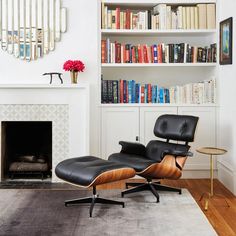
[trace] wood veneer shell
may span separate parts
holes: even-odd
[[[166,155],[160,163],[156,163],[151,165],[141,172],[137,172],[137,174],[145,178],[154,178],[159,179],[157,178],[174,179],[178,179],[181,177],[182,173],[182,172],[176,165],[176,160],[179,165],[180,165],[181,169],[184,165],[187,158],[186,157],[182,157],[180,156],[175,158],[173,155]]]

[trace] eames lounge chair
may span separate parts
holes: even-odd
[[[136,174],[146,179],[147,183],[126,183],[126,187],[133,186],[133,187],[122,192],[122,197],[126,194],[147,190],[151,191],[159,203],[159,195],[157,191],[169,191],[181,193],[181,189],[167,186],[160,184],[160,181],[154,183],[153,179],[179,179],[182,174],[182,170],[188,156],[194,155],[189,150],[190,146],[187,144],[194,141],[194,135],[198,120],[198,117],[183,115],[165,115],[159,116],[155,123],[154,132],[155,136],[164,140],[153,140],[148,143],[146,147],[139,143],[133,143],[121,141],[119,143],[122,147],[120,153],[116,153],[109,156],[109,160],[121,163],[127,166],[134,168],[136,172]],[[171,140],[175,141],[175,143],[169,141]],[[182,141],[182,144],[178,143]]]

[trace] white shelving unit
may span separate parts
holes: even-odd
[[[200,121],[198,126],[194,148],[203,145],[216,145],[216,114],[217,104],[128,104],[124,103],[116,104],[104,104],[100,103],[101,115],[101,157],[105,159],[112,153],[121,150],[118,144],[119,140],[136,141],[147,144],[148,140],[154,138],[153,133],[153,129],[156,118],[163,113],[176,114],[186,114],[200,116]],[[144,84],[148,83],[155,84],[166,87],[176,85],[180,85],[202,81],[216,77],[217,68],[218,63],[118,63],[100,63],[100,71],[103,75],[103,79],[118,80],[120,79],[129,80],[133,79],[138,82]],[[177,30],[173,29],[169,30],[151,30],[101,29],[99,33],[100,40],[105,39],[109,37],[111,41],[115,41],[123,43],[139,44],[170,43],[188,43],[191,45],[205,46],[213,43],[217,43],[218,33],[217,29]],[[132,8],[141,10],[151,8],[157,4],[164,3],[171,5],[195,5],[201,3],[213,3],[217,4],[217,0],[117,0],[105,0],[102,2],[109,7],[114,9],[119,6],[123,9]],[[197,158],[190,159],[185,168],[186,177],[208,177],[208,161],[200,155],[196,154]],[[99,83],[99,94],[101,94],[101,83]]]
[[[185,83],[191,83],[198,82],[209,79],[215,76],[215,72],[217,67],[217,63],[100,63],[100,71],[103,75],[103,79],[107,80],[118,80],[122,79],[127,80],[133,79],[142,84],[150,83],[165,87],[170,87],[176,85],[182,85]],[[110,38],[111,42],[117,41],[123,43],[130,43],[134,45],[141,44],[147,44],[149,45],[157,43],[188,43],[191,45],[205,46],[217,42],[217,29],[193,29],[189,30],[183,29],[174,29],[162,30],[158,29],[154,30],[150,29],[143,30],[125,29],[100,29],[100,40],[103,39]],[[110,9],[114,9],[120,6],[123,10],[128,8],[142,10],[142,9],[147,10],[160,3],[165,3],[171,5],[195,5],[201,3],[216,3],[216,0],[138,0],[104,0],[100,2],[103,3]],[[99,83],[99,91],[101,95],[101,83]]]

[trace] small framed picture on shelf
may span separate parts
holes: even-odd
[[[221,22],[220,23],[220,63],[221,65],[232,64],[232,33],[233,25],[232,27],[233,22],[233,18],[231,17]]]

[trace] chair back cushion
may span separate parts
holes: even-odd
[[[181,115],[177,115],[165,114],[167,115],[162,115],[158,117],[155,124],[154,131],[155,136],[166,139],[176,140],[180,141],[191,142],[194,140],[194,135],[197,123],[199,118],[194,116]]]
[[[161,162],[164,156],[162,155],[164,154],[166,150],[173,150],[177,151],[188,152],[188,151],[190,147],[189,145],[173,143],[169,143],[161,141],[155,140],[151,140],[146,147],[146,157],[149,159],[154,160],[158,162]]]

